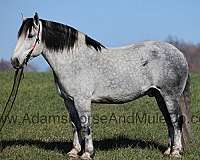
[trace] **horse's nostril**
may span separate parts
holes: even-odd
[[[18,58],[15,58],[11,60],[11,63],[15,69],[16,68],[20,66],[20,64]]]

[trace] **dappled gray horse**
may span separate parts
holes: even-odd
[[[83,33],[78,31],[72,27],[55,22],[39,19],[37,14],[32,18],[24,19],[18,33],[18,40],[11,61],[14,68],[20,68],[32,58],[42,54],[52,69],[54,74],[55,82],[59,93],[64,100],[69,112],[74,132],[73,149],[68,153],[70,157],[77,158],[80,151],[83,150],[82,159],[91,159],[92,155],[94,151],[92,139],[91,122],[89,119],[91,115],[91,103],[122,103],[129,102],[145,95],[154,96],[163,115],[167,124],[169,137],[169,141],[168,148],[164,154],[168,154],[172,156],[179,157],[183,147],[184,139],[182,131],[188,133],[188,122],[187,115],[188,108],[186,94],[189,88],[186,84],[188,79],[188,65],[184,56],[179,50],[170,44],[156,41],[148,41],[117,48],[107,48],[98,42]],[[180,103],[180,97],[183,97],[183,103]]]

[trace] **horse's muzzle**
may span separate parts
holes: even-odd
[[[13,67],[13,68],[18,69],[19,69],[23,66],[21,65],[20,64],[20,63],[18,59],[18,58],[17,59],[16,57],[12,59],[11,57],[11,63]]]

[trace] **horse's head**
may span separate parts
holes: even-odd
[[[18,35],[18,40],[13,54],[11,60],[11,62],[14,68],[19,68],[23,67],[23,65],[27,63],[30,58],[35,57],[42,53],[43,49],[43,46],[41,42],[40,43],[42,32],[42,25],[41,21],[40,21],[37,13],[36,12],[33,18],[28,18],[24,20],[19,30]]]

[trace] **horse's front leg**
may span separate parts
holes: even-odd
[[[73,100],[69,99],[65,99],[65,104],[69,112],[69,114],[71,121],[73,129],[74,135],[73,143],[73,147],[71,151],[68,154],[69,157],[73,159],[78,159],[79,157],[78,153],[81,151],[81,145],[82,141],[81,132],[81,124],[79,118],[79,116],[75,107]]]
[[[74,102],[77,112],[78,113],[81,126],[81,135],[84,143],[82,147],[83,151],[83,156],[82,154],[81,159],[85,160],[89,160],[93,158],[90,157],[94,154],[94,151],[92,138],[91,121],[91,100],[87,98],[80,97],[76,97],[75,99],[74,97]]]
[[[74,128],[74,135],[73,146],[72,150],[68,153],[69,157],[74,158],[78,158],[78,154],[81,150],[81,146],[83,147],[82,149],[84,152],[82,156],[81,155],[81,159],[86,160],[90,160],[91,158],[91,154],[92,156],[94,152],[93,149],[92,135],[91,126],[91,100],[83,98],[74,98],[74,100],[68,99],[65,100],[65,103],[68,109],[72,123],[72,127]],[[84,143],[84,144],[82,143],[83,141]]]

